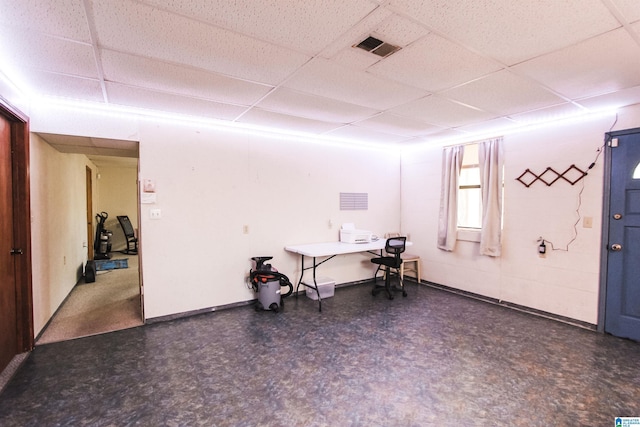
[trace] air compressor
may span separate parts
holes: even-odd
[[[257,311],[262,310],[270,310],[276,313],[282,309],[284,305],[284,299],[293,293],[293,286],[287,276],[279,272],[269,264],[264,263],[274,257],[268,256],[262,257],[252,257],[251,260],[255,262],[255,269],[250,270],[249,280],[251,288],[258,293],[258,300],[255,307]],[[289,289],[283,294],[281,288],[286,287]]]

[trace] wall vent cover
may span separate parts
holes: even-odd
[[[383,41],[376,38],[372,36],[370,36],[365,39],[359,43],[353,46],[367,51],[381,57],[386,57],[401,49],[400,47]]]
[[[362,193],[340,192],[340,210],[368,210],[368,193]]]

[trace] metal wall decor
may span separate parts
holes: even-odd
[[[560,179],[562,179],[573,185],[578,182],[588,174],[573,164],[563,172],[559,173],[549,166],[540,175],[536,174],[529,169],[527,169],[516,179],[528,188],[537,181],[541,181],[548,186],[550,186]],[[574,175],[579,174],[574,180],[568,178],[568,175]]]

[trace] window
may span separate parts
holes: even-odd
[[[479,166],[478,147],[477,143],[465,146],[461,171],[459,179],[457,227],[462,228],[481,229],[482,225],[482,201],[480,171]]]

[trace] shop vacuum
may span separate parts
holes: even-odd
[[[269,264],[264,263],[274,257],[268,256],[264,257],[252,257],[251,260],[255,262],[255,269],[250,270],[249,280],[251,288],[258,293],[258,300],[255,307],[257,311],[262,310],[270,310],[276,313],[282,309],[284,305],[284,299],[293,293],[293,286],[287,276],[279,272]],[[281,291],[281,287],[289,287],[288,291],[283,295]]]

